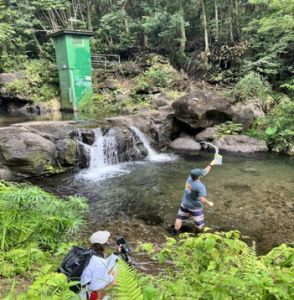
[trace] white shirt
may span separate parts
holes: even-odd
[[[83,272],[81,278],[81,285],[83,286],[89,283],[88,290],[92,291],[96,291],[104,288],[111,283],[114,279],[114,277],[108,273],[113,269],[117,261],[118,255],[113,254],[107,258],[102,258],[95,255],[92,256],[88,265]]]

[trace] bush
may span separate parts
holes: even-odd
[[[236,101],[243,101],[243,102],[257,98],[262,100],[265,101],[267,100],[271,91],[271,88],[268,82],[265,80],[258,74],[254,72],[250,72],[250,73],[240,80],[234,87],[229,94],[229,96],[233,98]]]
[[[172,88],[178,85],[181,81],[181,77],[175,69],[171,65],[167,63],[155,62],[152,66],[141,75],[136,78],[134,90],[135,93],[144,93],[148,94],[153,88],[160,88],[164,89]]]
[[[46,60],[32,60],[25,63],[24,72],[25,70],[25,75],[24,79],[17,80],[14,82],[6,84],[5,87],[6,93],[13,96],[21,95],[21,96],[32,100],[36,102],[43,101],[47,101],[52,99],[58,97],[59,93],[58,84],[58,78],[56,66],[50,62]]]
[[[110,95],[106,94],[100,94],[96,93],[89,98],[87,99],[83,99],[79,105],[79,111],[83,112],[91,116],[100,117],[102,118],[108,116],[114,115],[119,113],[121,109],[122,108],[120,103],[116,101],[115,96]]]
[[[226,122],[219,125],[216,125],[217,131],[218,129],[218,134],[219,136],[226,135],[236,135],[241,133],[242,131],[242,124],[231,122],[233,121],[226,121]]]
[[[153,297],[144,299],[243,299],[251,300],[262,299],[292,299],[294,296],[293,279],[294,271],[294,249],[288,246],[284,245],[274,249],[267,255],[263,257],[257,257],[255,251],[254,245],[250,247],[239,239],[239,234],[236,230],[231,232],[211,234],[208,233],[202,234],[196,238],[184,234],[178,242],[174,239],[168,237],[166,246],[158,253],[154,257],[162,263],[168,263],[171,267],[163,274],[149,279],[149,288],[146,283],[146,288],[153,293]],[[153,288],[150,288],[150,283]]]
[[[294,145],[294,121],[293,117],[294,113],[294,102],[286,101],[279,104],[264,118],[257,120],[252,127],[248,132],[249,135],[266,140],[269,146],[276,152],[286,152],[290,150]]]

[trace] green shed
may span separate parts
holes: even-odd
[[[72,30],[61,30],[50,35],[54,41],[57,65],[58,69],[61,94],[61,108],[64,110],[78,110],[79,105],[83,99],[85,99],[92,94],[92,76],[91,55],[89,38],[95,34],[92,32]]]

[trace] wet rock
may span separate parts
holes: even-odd
[[[145,148],[141,140],[135,135],[133,131],[126,127],[114,127],[109,130],[105,135],[106,137],[114,139],[109,143],[113,143],[109,146],[113,149],[116,149],[116,155],[118,162],[122,162],[139,160],[143,160],[147,156],[148,152]],[[106,151],[107,153],[112,149],[107,149],[107,144],[106,146]]]
[[[29,122],[25,123],[14,124],[9,127],[4,128],[0,128],[0,162],[4,166],[16,177],[31,177],[59,173],[77,166],[82,167],[88,166],[89,162],[89,157],[88,150],[84,146],[79,144],[79,131],[74,128],[69,122]]]
[[[294,156],[294,146],[290,146],[289,150],[287,152],[288,155],[293,156]]]
[[[79,168],[88,168],[90,165],[90,158],[91,160],[90,153],[90,146],[88,147],[84,147],[86,146],[79,143],[78,144],[78,149],[77,147],[78,155],[78,164],[77,164]]]
[[[2,163],[12,171],[23,176],[37,176],[51,172],[52,167],[55,163],[55,159],[57,158],[57,148],[51,141],[39,135],[24,128],[10,127],[0,128],[0,155]]]
[[[137,214],[137,218],[144,221],[147,225],[159,225],[163,224],[164,221],[163,221],[162,217],[159,216],[154,214],[143,213],[138,215]]]
[[[78,151],[78,147],[77,142],[71,139],[61,139],[56,142],[56,146],[58,151],[58,159],[59,163],[63,166],[73,166],[77,165],[79,152]]]
[[[190,93],[180,98],[172,104],[175,114],[176,118],[181,121],[189,125],[193,129],[210,127],[214,125],[222,123],[229,120],[232,120],[232,116],[229,112],[230,106],[231,104],[223,97],[213,92],[208,92],[199,90],[192,93]]]
[[[3,166],[0,166],[0,180],[2,180],[9,181],[14,179],[14,176],[12,172],[7,168]]]
[[[93,144],[95,141],[95,134],[93,130],[91,129],[79,129],[80,131],[80,137],[82,142],[89,145],[93,145]]]
[[[205,129],[195,136],[196,141],[200,142],[201,141],[212,141],[217,138],[218,131],[216,127],[210,127]]]
[[[260,140],[250,137],[243,135],[226,135],[224,136],[219,138],[213,141],[214,144],[221,150],[231,152],[251,153],[260,152],[267,152],[268,150],[267,144],[264,140]]]
[[[251,174],[255,176],[260,176],[260,172],[256,169],[252,168],[247,167],[249,168],[245,168],[241,169],[242,172]]]
[[[170,138],[173,131],[174,121],[174,114],[168,114],[164,116],[166,117],[155,118],[153,119],[154,123],[153,131],[154,133],[154,140],[158,143],[158,147],[161,149],[166,147],[168,146],[170,142]]]
[[[201,150],[201,145],[193,139],[190,137],[180,137],[171,142],[169,146],[173,149],[177,150],[192,151],[197,151]]]

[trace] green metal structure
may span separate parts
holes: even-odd
[[[61,94],[61,108],[64,110],[72,110],[77,111],[82,100],[88,98],[92,93],[92,75],[91,56],[89,38],[95,34],[91,32],[70,30],[62,30],[52,34],[51,37],[53,38],[55,47],[56,59],[58,69]]]

